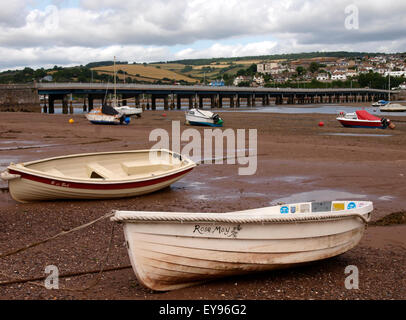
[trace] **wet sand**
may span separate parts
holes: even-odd
[[[22,204],[15,202],[6,190],[6,184],[0,183],[0,250],[3,253],[43,239],[95,219],[114,209],[207,212],[223,212],[261,207],[280,202],[338,199],[373,200],[375,208],[372,221],[376,221],[392,213],[406,211],[406,116],[394,116],[396,130],[344,129],[331,114],[288,114],[228,112],[223,115],[226,129],[258,129],[258,161],[256,174],[251,176],[238,176],[239,164],[201,164],[183,179],[157,193],[128,199],[97,201],[62,201]],[[63,290],[47,290],[31,283],[20,283],[0,286],[0,299],[295,299],[406,299],[405,270],[406,224],[385,226],[371,225],[357,247],[340,256],[297,268],[219,280],[195,287],[164,293],[154,293],[139,284],[131,268],[103,273],[98,283],[87,291]],[[10,162],[19,162],[75,153],[151,148],[156,142],[149,142],[149,134],[155,127],[171,131],[172,120],[180,120],[182,131],[191,127],[184,125],[184,113],[177,111],[148,111],[139,119],[133,119],[129,126],[97,126],[89,124],[83,115],[57,115],[18,113],[0,113],[0,170],[5,169]],[[47,265],[57,265],[61,274],[94,270],[98,271],[105,258],[113,224],[106,220],[84,229],[0,260],[0,280],[30,278],[45,276],[44,270]],[[105,268],[130,266],[121,225],[115,225],[111,250]],[[60,279],[60,288],[76,289],[86,287],[98,278],[97,273]],[[344,268],[349,265],[356,265],[360,271],[359,290],[346,290]],[[317,127],[320,121],[325,123],[325,127]],[[74,124],[67,123],[71,117],[75,120]],[[202,132],[204,128],[193,127]]]

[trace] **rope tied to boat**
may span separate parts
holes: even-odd
[[[188,216],[184,215],[183,216],[167,215],[156,215],[136,214],[138,213],[121,215],[119,211],[114,211],[114,216],[109,220],[117,222],[147,222],[151,221],[172,222],[214,222],[238,224],[267,223],[277,223],[300,222],[323,221],[339,220],[351,217],[359,218],[366,224],[370,220],[361,214],[354,213],[348,214],[311,215],[288,217],[226,217],[228,216],[221,217],[220,214]]]
[[[81,288],[74,289],[70,288],[60,288],[57,290],[76,291],[85,291],[97,285],[101,281],[102,275],[104,271],[111,271],[125,269],[131,266],[122,266],[106,269],[105,267],[107,263],[110,253],[113,239],[114,235],[114,224],[112,224],[111,229],[111,233],[109,242],[105,258],[101,260],[101,265],[99,270],[92,270],[88,271],[76,272],[60,275],[59,278],[62,278],[70,276],[76,276],[88,274],[93,273],[98,273],[98,275],[94,282],[85,287]],[[67,231],[64,231],[58,234],[48,238],[25,246],[0,255],[0,258],[4,258],[24,251],[55,239],[61,236],[83,229],[92,225],[98,222],[106,219],[112,217],[113,213],[108,213],[103,216],[82,225],[74,228]],[[18,283],[29,283],[29,284],[41,287],[46,288],[44,284],[35,282],[34,281],[44,280],[46,277],[43,276],[39,277],[33,277],[24,279],[20,279],[9,276],[4,273],[5,272],[0,271],[0,275],[1,275],[9,280],[0,282],[0,286]]]

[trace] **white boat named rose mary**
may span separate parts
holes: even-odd
[[[190,109],[192,110],[188,110],[185,114],[186,118],[186,124],[201,126],[223,127],[223,119],[220,118],[219,115],[210,111],[198,109]]]
[[[336,256],[345,252],[356,246],[362,237],[373,208],[372,202],[344,201],[298,203],[227,213],[193,213],[126,211],[116,211],[111,220],[124,224],[124,232],[128,251],[132,266],[139,281],[148,288],[158,291],[172,290],[193,285],[220,277],[284,268]]]
[[[156,191],[165,188],[183,177],[196,166],[194,162],[179,154],[168,150],[160,149],[152,149],[150,150],[143,150],[77,154],[17,164],[10,164],[6,171],[1,173],[1,178],[8,182],[10,194],[16,201],[25,202],[44,200],[69,199],[105,199],[129,197],[136,196]]]

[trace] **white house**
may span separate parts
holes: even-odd
[[[333,73],[331,77],[331,80],[347,80],[347,76],[346,76],[345,72],[339,72],[337,71]]]
[[[260,73],[264,73],[268,74],[273,72],[270,71],[273,69],[278,69],[279,65],[278,63],[274,62],[269,62],[267,63],[263,63],[257,64],[257,72]]]
[[[254,76],[253,79],[253,81],[257,83],[257,84],[261,86],[264,85],[265,82],[263,77],[261,76],[257,76],[259,77]]]
[[[237,86],[242,82],[251,81],[251,78],[249,77],[243,76],[239,76],[235,78],[233,82],[234,87],[235,86]]]
[[[320,81],[325,81],[329,80],[329,75],[326,73],[321,73],[317,75],[317,80]]]
[[[385,72],[385,76],[388,76],[388,74],[392,77],[399,77],[404,76],[406,75],[406,71],[392,71],[388,72]]]
[[[345,74],[346,74],[346,77],[354,77],[358,75],[358,72],[354,70],[349,69]]]

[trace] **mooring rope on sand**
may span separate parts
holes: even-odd
[[[59,290],[76,291],[84,291],[89,289],[95,286],[100,282],[103,272],[109,271],[113,271],[125,269],[131,267],[131,265],[121,266],[109,268],[105,269],[110,253],[113,239],[114,235],[114,224],[112,224],[111,233],[107,250],[106,256],[102,261],[100,269],[96,270],[83,271],[67,273],[59,276],[59,278],[63,278],[88,274],[98,273],[98,276],[95,281],[91,284],[83,288],[72,289],[70,288],[59,288]],[[64,231],[58,234],[38,242],[32,243],[21,248],[0,255],[0,258],[2,258],[16,254],[44,243],[48,242],[57,238],[64,235],[83,229],[92,225],[99,221],[106,219],[112,216],[112,212],[105,215],[94,220],[72,229],[67,231]],[[0,282],[0,286],[13,284],[20,283],[27,283],[45,288],[47,287],[43,284],[35,282],[33,282],[46,279],[46,276],[34,277],[22,279],[18,279],[7,275],[0,271],[0,274],[10,280],[6,281]]]
[[[39,245],[50,241],[60,237],[61,236],[83,229],[92,225],[97,222],[108,218],[112,216],[113,214],[114,213],[109,213],[105,215],[94,220],[72,229],[67,231],[64,231],[60,233],[43,240],[29,244],[25,246],[18,249],[16,249],[6,253],[0,254],[0,259],[9,256],[13,255],[31,248],[35,247]]]

